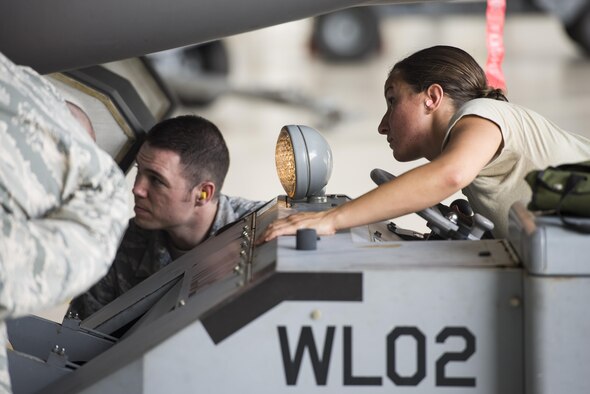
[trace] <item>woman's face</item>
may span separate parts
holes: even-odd
[[[426,151],[423,147],[427,145],[430,133],[425,110],[425,95],[421,93],[415,93],[408,84],[393,73],[385,83],[384,91],[387,109],[378,127],[378,133],[387,136],[387,140],[396,160],[404,162],[423,158]]]

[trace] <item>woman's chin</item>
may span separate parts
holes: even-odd
[[[404,162],[409,160],[404,156],[405,155],[398,153],[400,152],[393,151],[392,153],[395,160],[400,162]]]

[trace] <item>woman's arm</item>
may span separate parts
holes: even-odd
[[[458,121],[452,131],[452,137],[442,153],[431,162],[411,170],[357,198],[338,207],[322,212],[298,213],[271,223],[261,239],[267,241],[280,235],[293,234],[300,228],[314,228],[321,235],[333,234],[338,230],[372,223],[397,217],[422,210],[438,203],[469,184],[486,164],[492,160],[502,146],[502,135],[497,125],[489,120],[474,116],[467,116]]]

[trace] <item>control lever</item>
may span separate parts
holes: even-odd
[[[477,213],[472,216],[472,223],[468,224],[460,220],[457,214],[441,203],[435,205],[415,213],[427,221],[427,226],[437,235],[444,239],[463,239],[476,240],[481,239],[485,232],[493,229],[494,225],[490,220]],[[378,186],[395,178],[393,174],[381,169],[373,169],[370,174],[371,178]]]

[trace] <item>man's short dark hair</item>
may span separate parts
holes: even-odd
[[[155,148],[169,150],[177,153],[180,157],[180,161],[184,168],[186,178],[193,187],[203,181],[210,180],[216,185],[216,196],[221,189],[229,167],[229,152],[224,139],[219,129],[211,122],[203,117],[192,115],[184,115],[162,121],[152,127],[145,138],[145,142]]]

